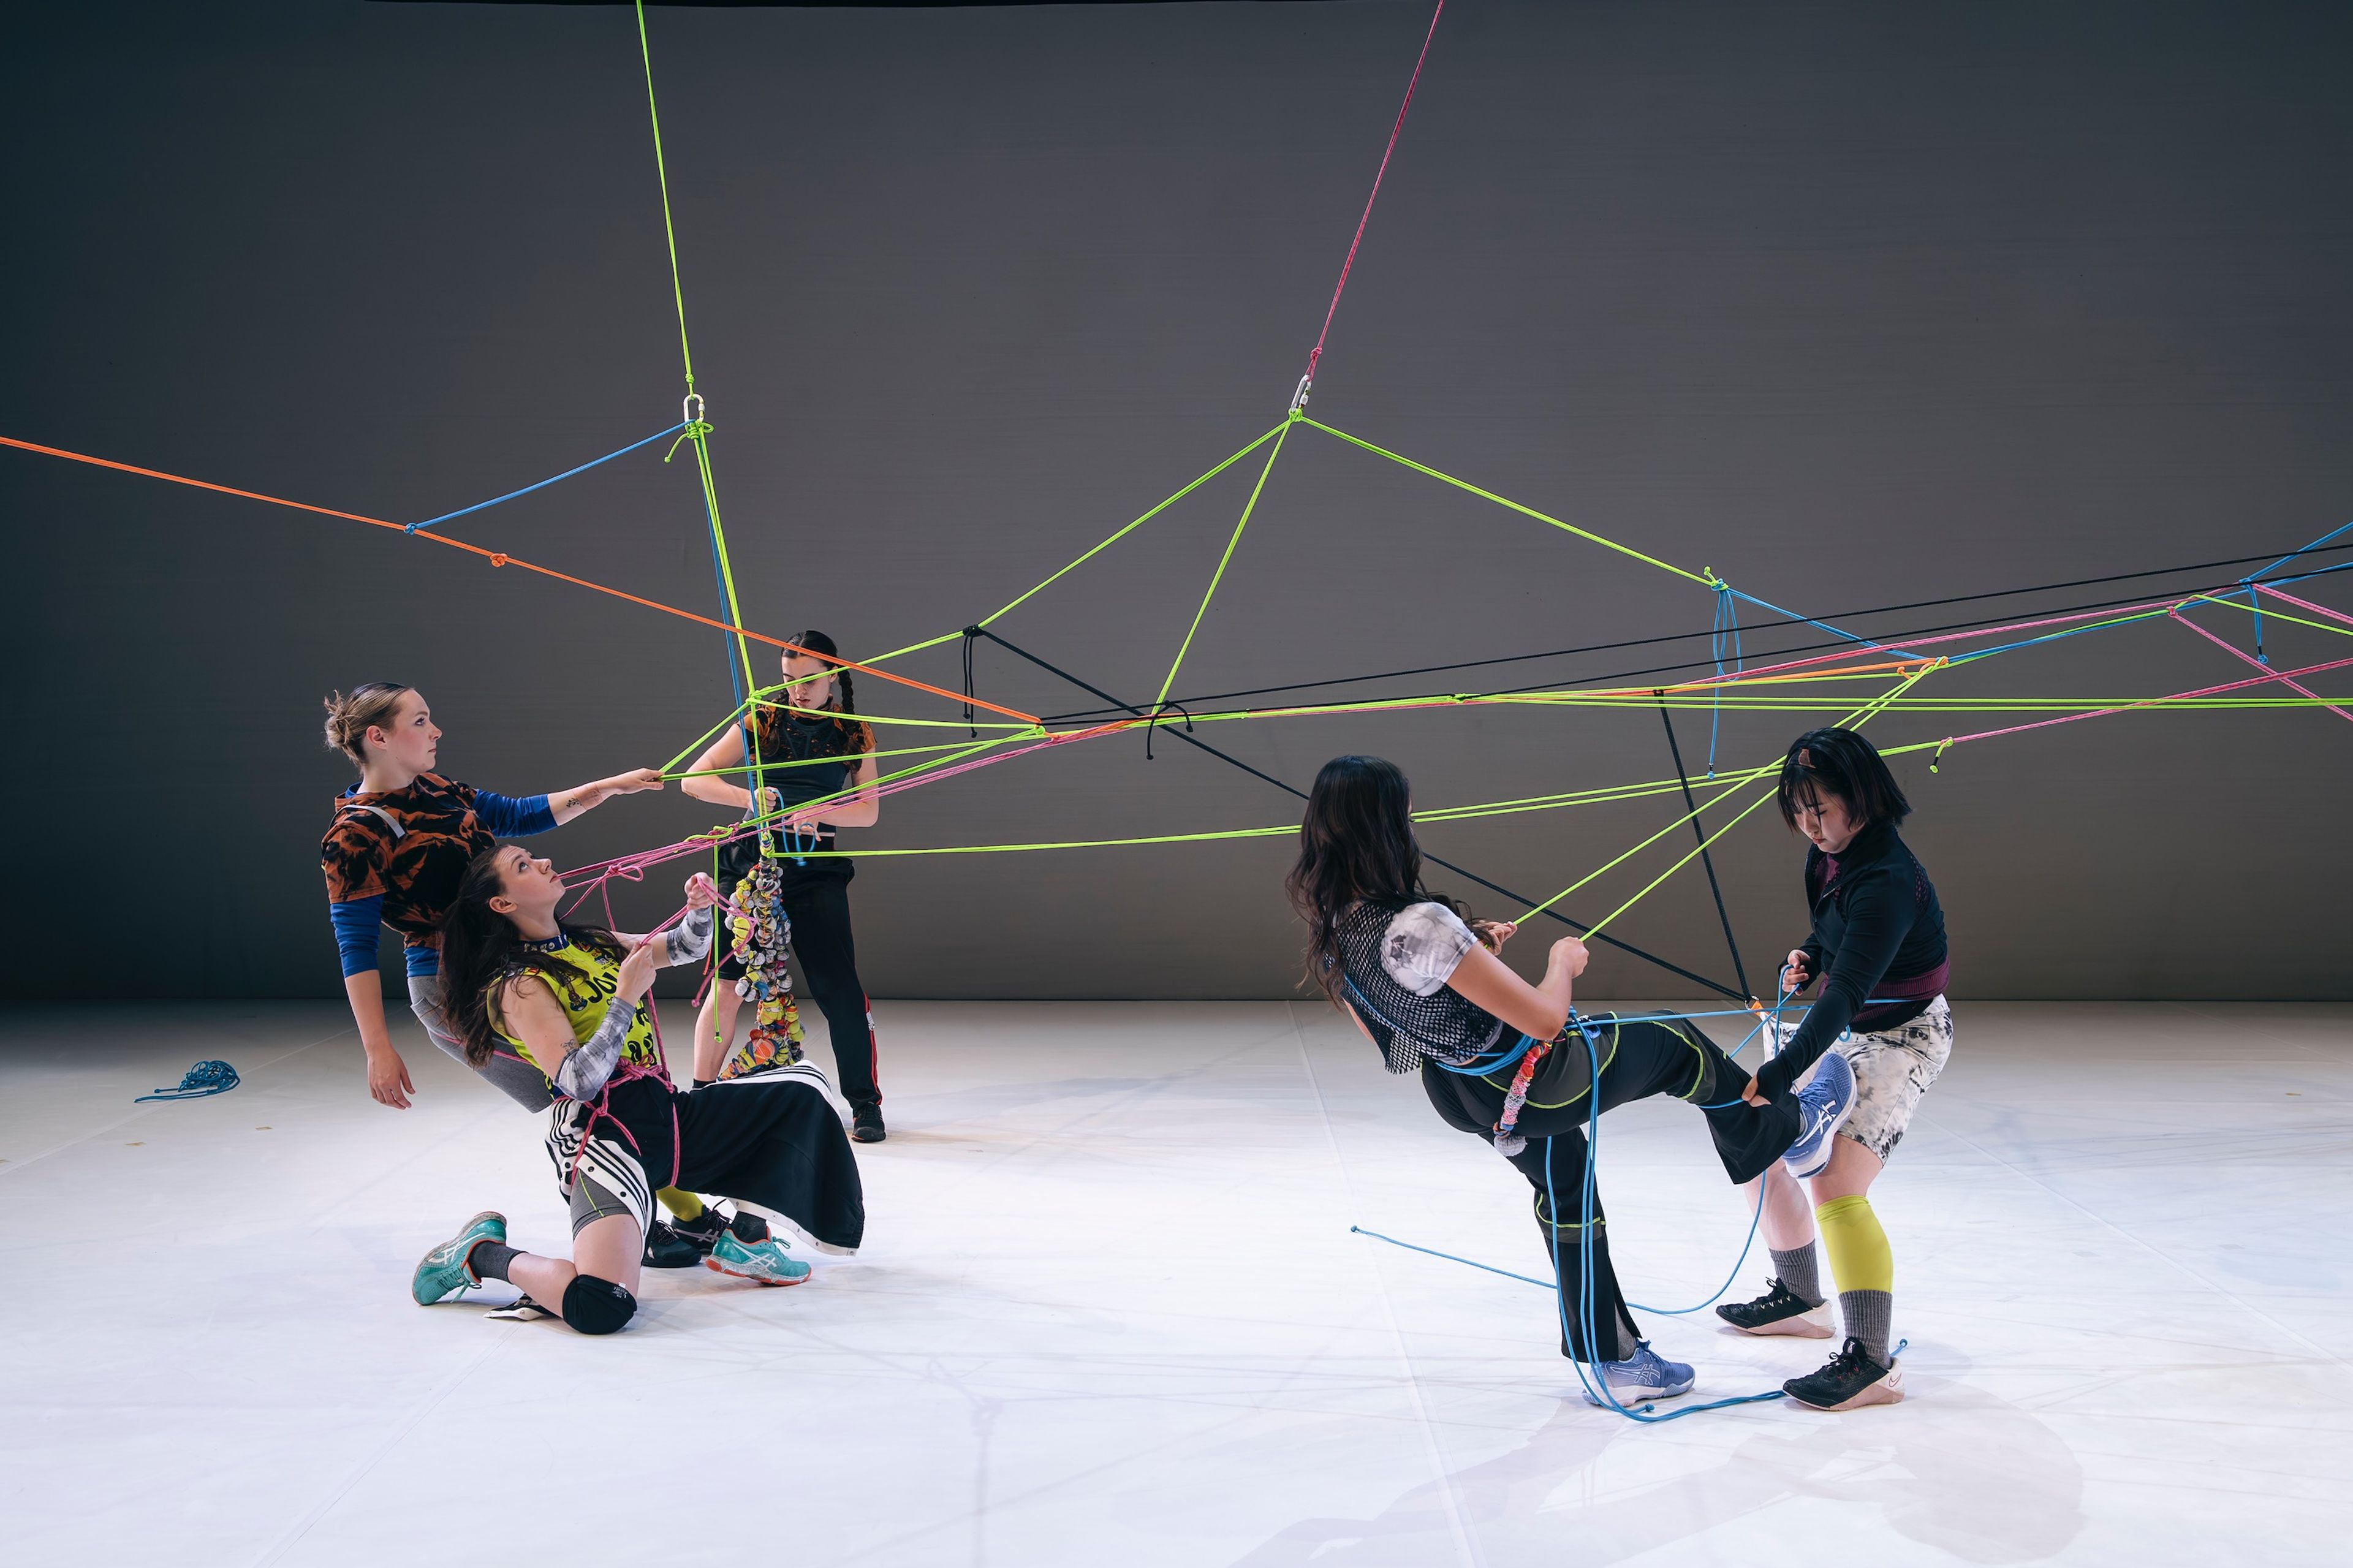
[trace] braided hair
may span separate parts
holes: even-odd
[[[822,710],[832,715],[826,727],[831,732],[821,741],[822,754],[852,757],[872,750],[874,745],[871,726],[858,717],[851,670],[841,665],[830,665],[834,693]],[[784,722],[796,715],[781,705],[762,710],[760,723],[763,752],[782,748],[780,739]],[[828,662],[839,658],[838,644],[824,632],[809,628],[789,639],[806,651],[824,657]]]

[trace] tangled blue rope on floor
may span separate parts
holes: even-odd
[[[158,1089],[155,1092],[135,1098],[134,1103],[156,1100],[169,1101],[205,1097],[226,1092],[238,1086],[241,1078],[232,1065],[224,1060],[207,1059],[197,1062],[189,1069],[176,1087]]]

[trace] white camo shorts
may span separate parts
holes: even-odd
[[[1924,1094],[1940,1075],[1953,1048],[1953,1025],[1947,999],[1939,994],[1918,1017],[1889,1030],[1848,1035],[1833,1046],[1852,1068],[1857,1086],[1856,1102],[1838,1134],[1862,1143],[1884,1163],[1901,1140]],[[1768,1016],[1767,1028],[1777,1031],[1783,1042],[1797,1030],[1795,1021],[1776,1025]]]

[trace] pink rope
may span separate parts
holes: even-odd
[[[2142,603],[1978,628],[1926,638],[1905,638],[1903,647],[1862,638],[1857,645],[1774,665],[1751,665],[1745,670],[1718,678],[1677,683],[1677,689],[1736,684],[1762,675],[1793,670],[1850,658],[1859,651],[1875,651],[1904,658],[1909,649],[2087,621],[2168,609],[2188,600],[2166,598]]]
[[[2273,672],[2261,661],[2175,611],[2170,618],[2223,649],[2242,662],[2266,672],[2264,679],[2275,679],[2305,696],[2319,701],[2318,695],[2286,674]],[[2326,704],[2327,710],[2353,722],[2353,713],[2333,704]]]
[[[614,879],[642,881],[645,871],[666,862],[707,850],[715,844],[730,843],[760,830],[761,826],[798,828],[818,820],[835,803],[828,803],[788,814],[778,822],[766,824],[746,823],[720,839],[702,837],[576,868],[566,879],[587,878],[587,885],[577,889],[572,909],[601,890]],[[1145,721],[1137,719],[1124,719],[1052,735],[1030,744],[881,785],[874,790],[877,798],[1053,748],[1124,731]]]
[[[2259,592],[2303,608],[2348,625],[2353,625],[2353,616],[2292,595],[2264,584],[2253,584]]]
[[[2179,693],[2105,709],[1950,738],[1947,743],[1956,745],[1976,741],[2022,732],[2132,710],[2170,701],[2218,694],[2265,683],[2283,678],[2279,673]],[[2306,676],[2353,665],[2353,657],[2283,672],[2288,676]]]
[[[1316,343],[1311,352],[1303,381],[1303,390],[1311,387],[1330,327],[1359,248],[1385,173],[1399,139],[1437,25],[1443,13],[1445,0],[1439,0],[1368,197],[1342,268]]]

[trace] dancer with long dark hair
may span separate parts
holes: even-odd
[[[721,852],[722,895],[729,898],[759,868],[765,838],[807,988],[828,1026],[840,1087],[852,1112],[852,1137],[864,1143],[884,1140],[878,1051],[870,1003],[858,972],[848,892],[855,869],[850,858],[834,854],[836,829],[871,827],[880,818],[871,729],[857,714],[851,673],[838,664],[839,647],[826,633],[808,629],[780,658],[786,690],[757,705],[750,722],[734,726],[703,752],[681,787],[694,798],[740,808],[749,816],[774,816],[823,801],[823,819],[799,828],[770,828],[733,840]],[[763,1040],[730,1056],[741,999],[733,986],[745,972],[723,938],[717,973],[696,1028],[695,1080],[709,1081],[775,1060],[775,1043]],[[749,763],[755,754],[767,798],[754,805]],[[716,771],[742,768],[744,783],[732,783]]]
[[[1541,982],[1528,984],[1497,957],[1514,925],[1464,920],[1456,906],[1424,888],[1407,779],[1393,763],[1368,756],[1341,756],[1318,773],[1301,827],[1301,856],[1285,886],[1308,929],[1307,975],[1377,1047],[1388,1072],[1419,1071],[1431,1105],[1451,1127],[1488,1139],[1534,1188],[1535,1216],[1559,1283],[1564,1356],[1593,1364],[1605,1394],[1620,1403],[1683,1394],[1695,1384],[1692,1367],[1660,1357],[1638,1333],[1617,1281],[1599,1198],[1591,1205],[1591,1230],[1552,1207],[1562,1192],[1585,1193],[1588,1115],[1651,1096],[1666,1095],[1700,1107],[1728,1178],[1749,1182],[1783,1157],[1811,1158],[1852,1105],[1852,1080],[1834,1066],[1799,1091],[1744,1103],[1747,1075],[1686,1020],[1605,1016],[1577,1018],[1572,991],[1588,956],[1574,936],[1555,942]]]
[[[1934,886],[1896,830],[1912,808],[1875,747],[1851,730],[1822,727],[1798,737],[1780,769],[1777,802],[1787,825],[1810,841],[1803,871],[1812,931],[1787,957],[1780,989],[1792,996],[1820,982],[1820,997],[1799,1024],[1777,1030],[1781,1048],[1757,1073],[1751,1094],[1777,1095],[1820,1061],[1843,1059],[1858,1085],[1855,1109],[1814,1162],[1765,1173],[1759,1224],[1776,1269],[1763,1297],[1716,1308],[1722,1319],[1746,1333],[1828,1339],[1833,1331],[1816,1262],[1817,1225],[1829,1258],[1845,1336],[1841,1350],[1818,1372],[1784,1384],[1789,1396],[1823,1409],[1843,1410],[1904,1399],[1903,1372],[1892,1350],[1893,1253],[1867,1194],[1951,1054],[1954,1034],[1945,991],[1950,966],[1944,917]]]
[[[676,1089],[662,1065],[647,994],[657,967],[700,961],[710,942],[716,888],[701,873],[687,882],[689,910],[676,931],[632,937],[557,918],[565,884],[551,864],[512,845],[480,854],[468,867],[441,931],[448,1016],[473,1063],[505,1056],[542,1076],[551,1094],[545,1143],[572,1216],[572,1258],[525,1254],[507,1246],[504,1217],[486,1212],[423,1258],[413,1278],[413,1299],[427,1305],[495,1278],[512,1281],[585,1333],[614,1332],[635,1312],[638,1265],[657,1190],[667,1186],[726,1196],[781,1214],[825,1246],[854,1249],[863,1237],[864,1212],[857,1164],[814,1066],[776,1065],[688,1093]],[[797,1284],[810,1270],[781,1239],[736,1226],[722,1230],[706,1262],[714,1269],[771,1285]]]

